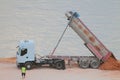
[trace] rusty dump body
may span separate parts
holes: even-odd
[[[70,19],[69,25],[80,37],[85,43],[85,45],[93,54],[94,55],[100,60],[104,61],[103,62],[107,60],[111,55],[113,56],[112,52],[107,49],[99,40],[87,27],[79,18],[79,14],[77,12],[73,12],[71,11],[67,13],[66,14],[66,15],[68,19],[69,21]]]
[[[93,54],[94,55],[100,60],[103,62],[108,62],[109,64],[112,59],[113,62],[117,61],[112,52],[107,49],[100,41],[87,27],[80,19],[79,16],[80,15],[76,12],[75,12],[70,11],[66,13],[66,15],[69,21],[69,25],[79,36],[85,43],[85,45]],[[101,69],[103,68],[102,66]]]

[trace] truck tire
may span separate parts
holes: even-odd
[[[58,70],[63,69],[65,69],[65,65],[63,61],[58,61],[58,63],[57,61],[55,65]]]
[[[99,67],[100,63],[100,61],[96,59],[92,59],[94,60],[91,60],[90,65],[91,68],[96,69]]]
[[[26,69],[28,70],[32,69],[32,65],[33,67],[32,62],[26,62],[25,65]]]
[[[89,64],[90,64],[88,60],[87,59],[83,59],[79,61],[79,65],[80,67],[85,69],[88,68],[89,68]]]

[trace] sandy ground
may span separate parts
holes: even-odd
[[[46,67],[31,69],[33,70],[27,70],[26,74],[26,78],[24,79],[21,78],[21,73],[20,69],[17,68],[15,62],[15,58],[4,58],[6,59],[2,58],[4,59],[0,59],[0,80],[120,80],[120,71],[118,70],[113,70],[115,71],[110,70],[106,70],[92,69],[83,69],[79,68],[76,66],[68,67],[68,65],[66,70],[58,70],[51,68]]]

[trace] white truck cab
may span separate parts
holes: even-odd
[[[30,40],[23,40],[19,42],[18,46],[18,50],[16,56],[17,60],[16,61],[17,67],[25,66],[28,70],[32,69],[33,67],[33,65],[40,65],[40,66],[45,64],[49,64],[51,66],[52,64],[52,66],[57,68],[58,69],[65,69],[65,64],[64,60],[60,59],[53,58],[49,58],[46,56],[40,57],[42,58],[37,58],[35,52],[35,45],[34,41]]]
[[[34,41],[30,40],[23,40],[19,42],[18,46],[18,50],[16,56],[17,57],[17,61],[16,61],[18,65],[18,66],[23,63],[25,63],[29,61],[35,61],[35,45]]]

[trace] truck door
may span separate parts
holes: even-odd
[[[35,59],[35,51],[34,47],[35,49],[33,41],[28,40],[30,41],[20,41],[18,49],[17,56],[16,55],[17,59],[17,63],[24,63],[28,61],[34,61]]]
[[[25,63],[25,61],[27,61],[28,56],[27,58],[28,49],[26,48],[21,48],[19,47],[17,54],[17,62],[20,63]]]

